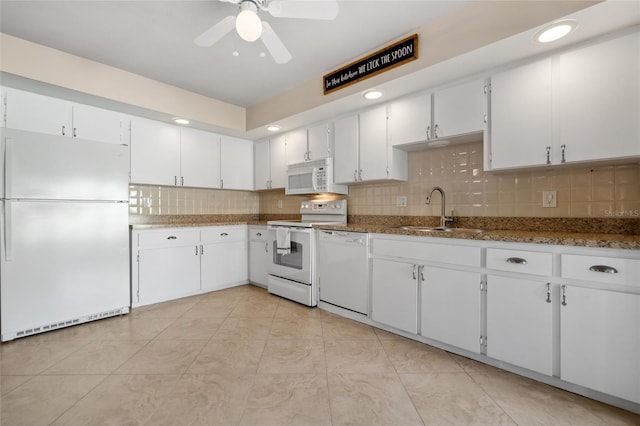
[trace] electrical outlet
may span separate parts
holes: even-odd
[[[282,209],[283,207],[283,200],[281,199],[279,199],[277,203],[277,207],[278,209]]]
[[[552,208],[557,207],[557,191],[553,190],[554,191],[543,191],[542,194],[542,207],[547,208]]]
[[[397,196],[396,199],[396,207],[407,207],[407,196]]]

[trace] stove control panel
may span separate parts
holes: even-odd
[[[333,200],[313,200],[303,201],[301,204],[300,213],[304,215],[310,214],[337,215],[347,215],[347,199],[335,199]]]

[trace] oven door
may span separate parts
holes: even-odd
[[[291,251],[287,254],[277,254],[277,242],[275,239],[271,242],[273,257],[268,270],[269,274],[275,276],[311,285],[312,279],[311,264],[312,252],[311,229],[290,228]]]

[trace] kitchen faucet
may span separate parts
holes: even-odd
[[[455,220],[451,217],[446,217],[445,210],[446,212],[445,200],[446,198],[444,190],[440,187],[434,186],[430,191],[426,198],[425,203],[426,205],[430,205],[431,197],[436,190],[441,194],[442,201],[441,208],[440,227],[446,227],[446,223]],[[453,209],[452,211],[452,215],[453,217]]]

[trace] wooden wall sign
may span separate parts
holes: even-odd
[[[418,59],[418,35],[415,34],[382,49],[368,56],[358,60],[326,75],[323,76],[324,92],[325,95],[332,92],[363,80],[409,62]]]

